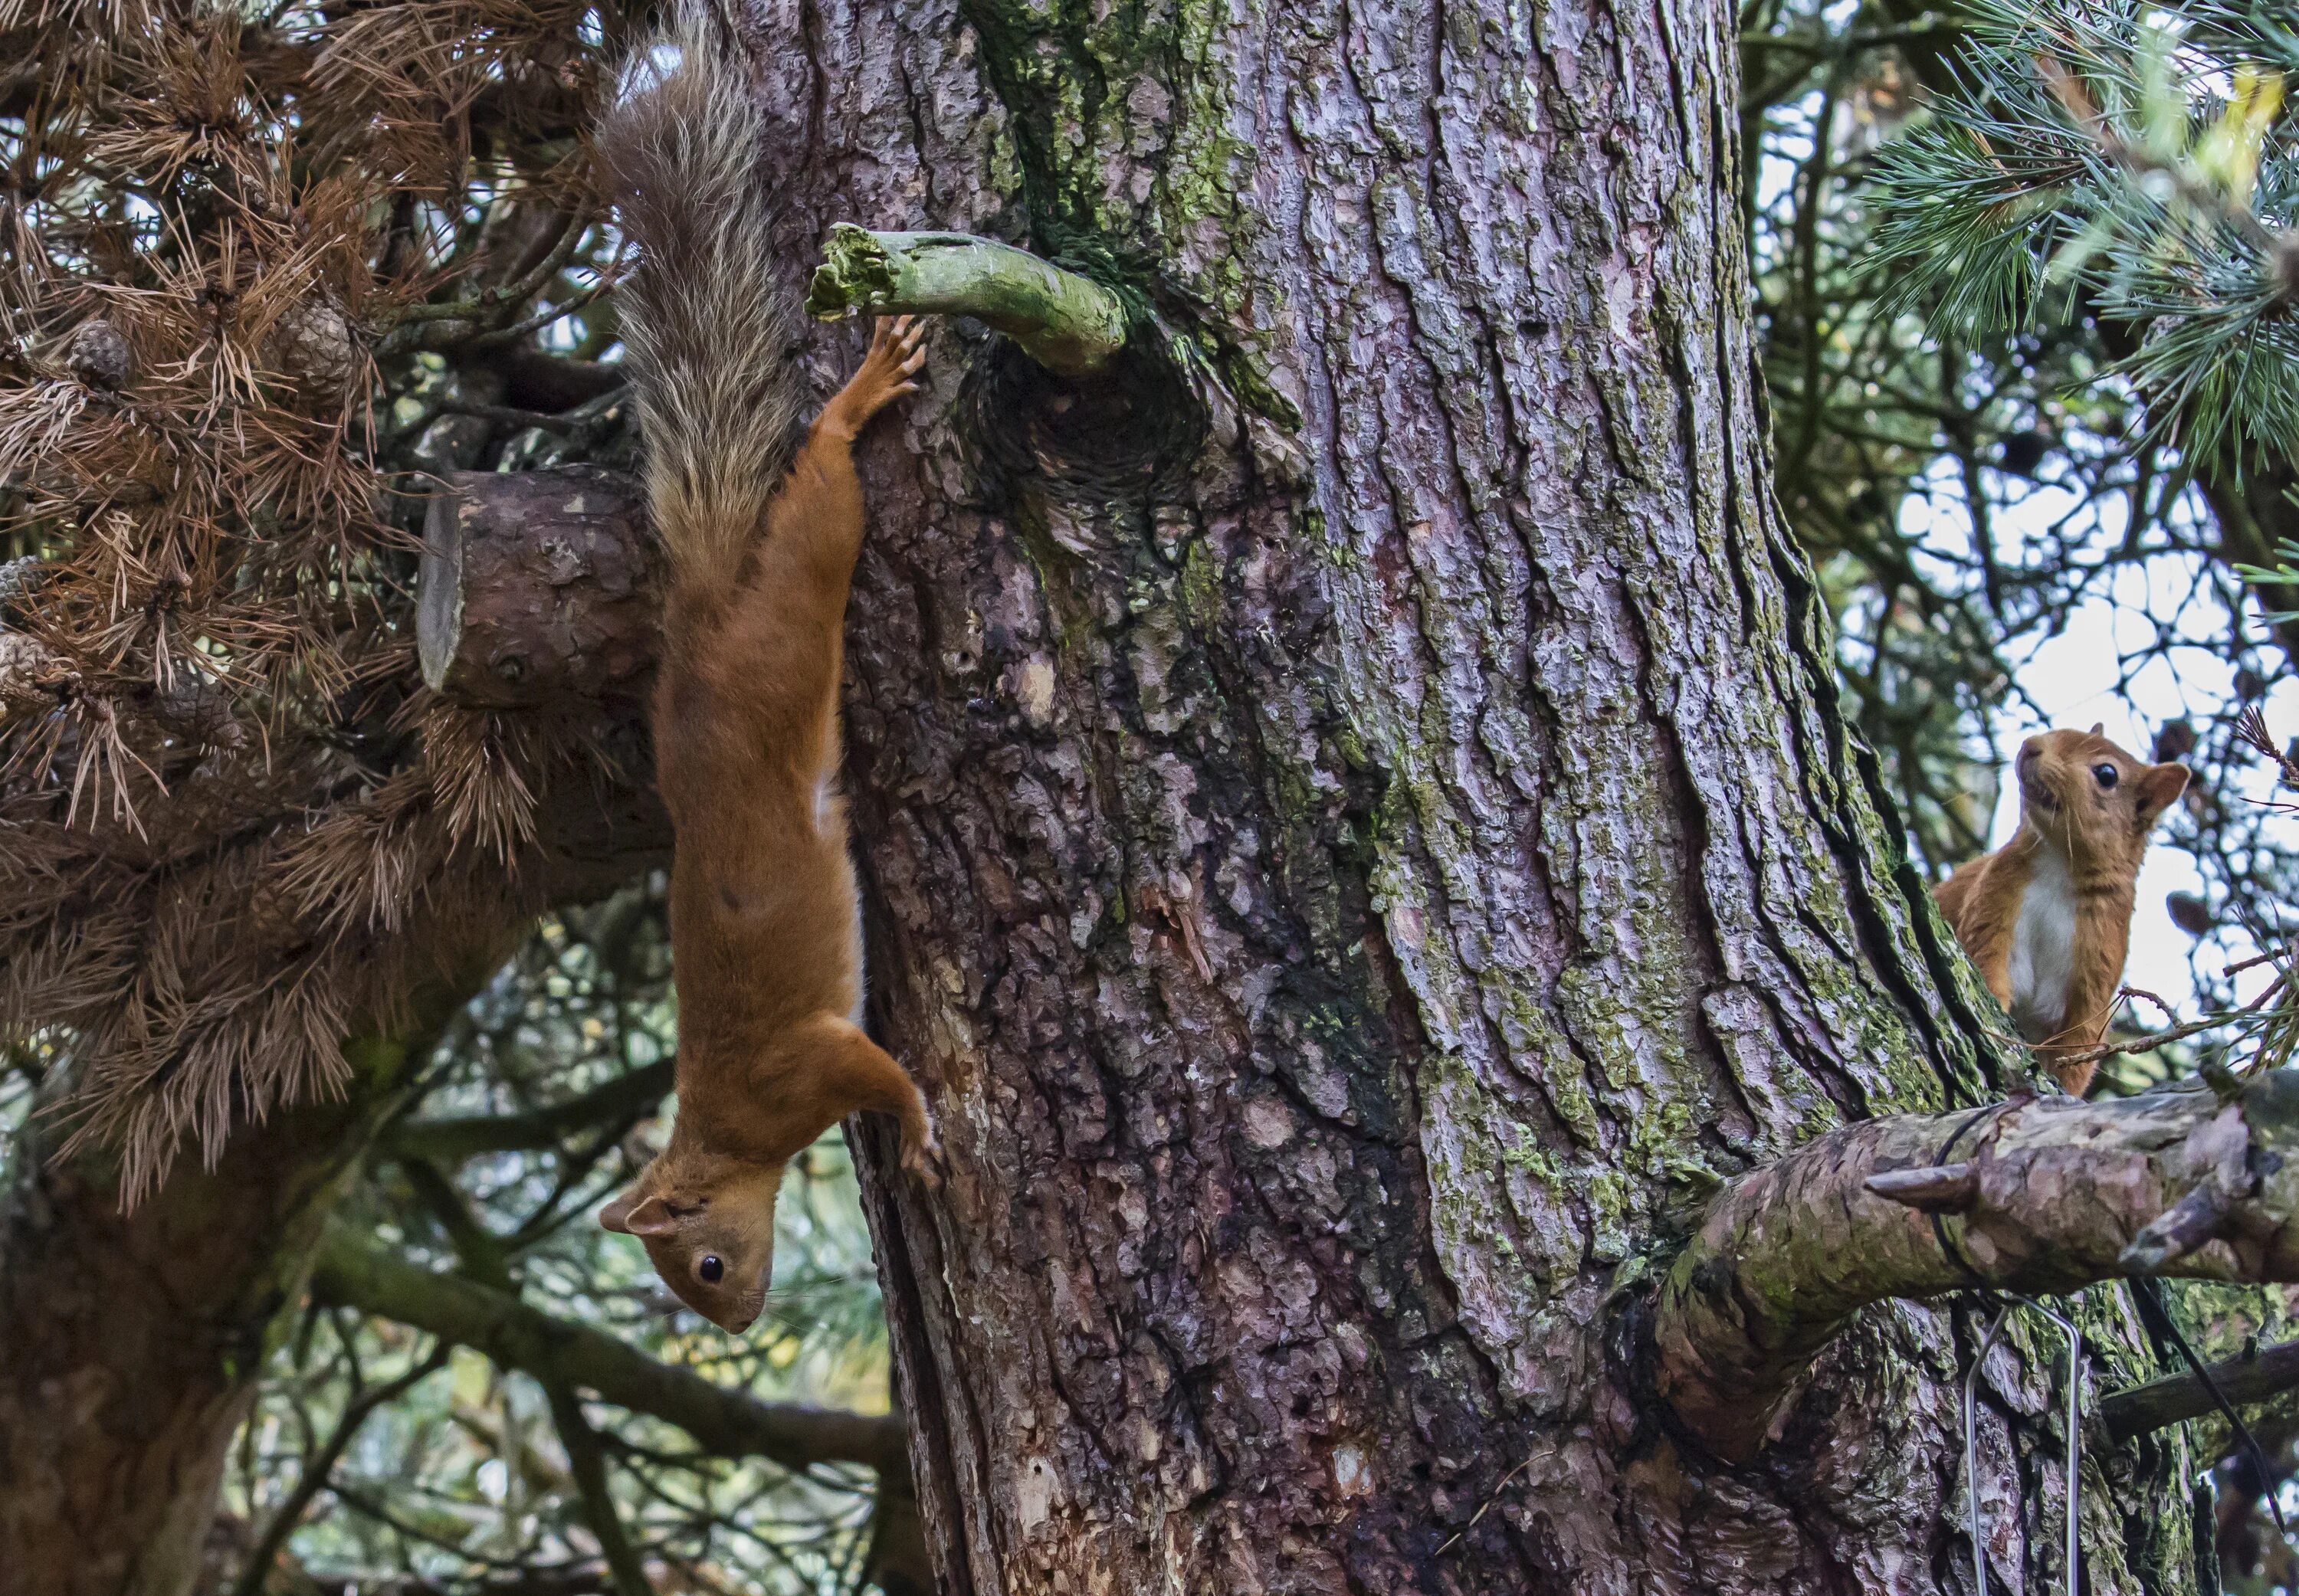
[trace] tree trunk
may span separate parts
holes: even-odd
[[[11,1149],[9,1187],[0,1197],[0,1591],[10,1596],[184,1596],[197,1575],[228,1446],[249,1406],[281,1312],[300,1298],[328,1218],[377,1129],[399,1104],[423,1045],[376,1040],[348,1048],[355,1072],[340,1100],[302,1106],[236,1132],[213,1171],[187,1152],[156,1193],[123,1214],[113,1162],[97,1154],[62,1158],[54,1121],[36,1115]],[[519,861],[537,902],[575,902],[602,895],[660,858],[668,828],[648,788],[570,781],[551,796],[537,841]],[[409,960],[427,977],[405,1013],[387,1017],[395,1036],[426,1039],[506,958],[522,928],[517,922],[444,925],[419,914],[384,955]],[[643,748],[623,735],[627,776],[643,781]]]
[[[115,1169],[101,1157],[52,1162],[53,1139],[27,1133],[13,1150],[21,1166],[0,1215],[0,1588],[26,1596],[180,1596],[197,1575],[227,1449],[252,1399],[272,1324],[299,1294],[312,1249],[369,1127],[385,1106],[403,1049],[369,1049],[355,1101],[300,1109],[237,1135],[212,1173],[192,1159],[131,1216],[120,1212]]]
[[[1838,719],[1808,576],[1769,500],[1739,244],[1731,10],[1031,8],[992,0],[838,0],[806,12],[753,0],[767,101],[786,119],[766,161],[797,185],[793,268],[832,222],[1000,236],[1138,289],[1156,310],[1118,379],[1065,385],[965,325],[937,339],[931,393],[864,448],[876,517],[851,614],[849,777],[868,884],[873,1024],[929,1086],[950,1160],[941,1194],[868,1180],[924,1510],[947,1592],[1938,1592],[1968,1581],[1956,1394],[1970,1318],[1902,1303],[1864,1311],[1827,1353],[1755,1467],[1730,1469],[1681,1440],[1638,1375],[1637,1315],[1674,1236],[1714,1185],[1849,1117],[1982,1101],[2013,1084],[1979,1040],[1986,1007],[1878,813],[1872,766]],[[2187,1590],[2195,1562],[2177,1445],[2090,1462],[2084,1533],[2093,1591]],[[2040,1464],[2055,1375],[2035,1358],[1994,1364],[1980,1456],[1998,1578],[2041,1579],[2062,1509]],[[2118,1358],[2137,1343],[2118,1296],[2092,1313]],[[891,1142],[863,1126],[866,1162],[892,1177]]]
[[[833,221],[1024,242],[1121,290],[1136,319],[1108,374],[1061,382],[975,328],[937,336],[932,391],[864,448],[877,520],[851,616],[850,782],[868,885],[874,1024],[928,1085],[950,1158],[938,1195],[900,1180],[880,1127],[859,1128],[925,1520],[946,1592],[1939,1592],[1965,1580],[1955,1393],[1969,1317],[1898,1303],[1863,1311],[1827,1351],[1753,1465],[1728,1468],[1689,1441],[1648,1387],[1642,1326],[1668,1255],[1715,1187],[1850,1117],[1979,1102],[2012,1084],[1979,1038],[1985,1005],[1877,812],[1872,767],[1838,718],[1808,579],[1769,501],[1739,260],[1730,10],[1028,7],[1009,0],[748,0],[791,212],[790,291]],[[0,1239],[0,1567],[37,1592],[178,1592],[272,1311],[306,1268],[323,1195],[376,1109],[365,1096],[337,1120],[281,1117],[228,1154],[232,1198],[189,1169],[126,1222],[86,1174],[21,1175]],[[2090,1461],[2083,1513],[2092,1591],[2187,1590],[2193,1562],[2180,1449],[2153,1443]],[[2050,1567],[2061,1505],[2031,1450],[2047,1439],[2054,1370],[2019,1345],[1992,1364],[1980,1459],[1998,1577],[2036,1583]],[[110,1306],[162,1278],[178,1320],[106,1333]],[[458,649],[519,616],[477,607],[458,617]],[[2136,1344],[2117,1302],[2100,1302],[2095,1338]]]

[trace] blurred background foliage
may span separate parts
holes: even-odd
[[[390,1301],[336,1300],[324,1267],[316,1299],[274,1355],[272,1376],[233,1456],[225,1496],[240,1567],[282,1566],[275,1547],[283,1509],[296,1518],[291,1563],[313,1575],[391,1570],[394,1590],[611,1589],[602,1548],[619,1535],[655,1590],[842,1592],[859,1587],[871,1550],[876,1481],[867,1468],[835,1464],[801,1468],[718,1454],[660,1418],[579,1403],[539,1369],[511,1370],[373,1311]],[[677,1307],[638,1249],[598,1229],[592,1217],[605,1196],[637,1172],[660,1140],[673,1019],[660,881],[550,921],[441,1040],[418,1111],[393,1129],[366,1182],[336,1222],[410,1264],[466,1275],[701,1377],[761,1397],[884,1415],[889,1398],[883,1313],[851,1169],[834,1132],[796,1160],[780,1207],[776,1288],[759,1326],[738,1342]],[[292,1578],[250,1584],[242,1574],[236,1592],[306,1588]],[[582,1482],[585,1451],[600,1459],[603,1487]]]
[[[2113,4],[2030,12],[1891,0],[1755,0],[1741,12],[1743,201],[1781,503],[1811,557],[1836,627],[1847,713],[1877,749],[1920,865],[1934,878],[1990,845],[2008,745],[2045,715],[2034,663],[2057,639],[2099,635],[2089,689],[2145,700],[2146,754],[2193,763],[2198,780],[2161,842],[2193,867],[2169,912],[2193,943],[2193,996],[2125,1016],[2130,1030],[2159,1029],[2255,995],[2278,974],[2295,859],[2276,807],[2278,710],[2298,637],[2299,575],[2275,571],[2278,544],[2299,533],[2283,395],[2260,411],[2274,355],[2216,385],[2236,340],[2284,336],[2293,118],[2240,63],[2299,72],[2299,50],[2270,13],[2190,5],[2177,17]],[[885,1338],[853,1176],[835,1132],[802,1157],[785,1190],[772,1321],[737,1344],[675,1309],[632,1241],[600,1233],[589,1216],[662,1135],[673,1015],[660,881],[548,920],[441,1039],[422,1087],[369,1162],[311,1296],[270,1347],[263,1393],[232,1454],[208,1589],[237,1596],[577,1596],[586,1592],[819,1592],[921,1588],[904,1486],[851,1460],[764,1455],[640,1409],[586,1398],[558,1353],[520,1354],[358,1267],[364,1248],[469,1285],[497,1318],[602,1335],[697,1380],[840,1417],[888,1412]],[[602,9],[457,3],[247,12],[233,59],[250,100],[353,32],[409,82],[475,37],[525,67],[480,70],[456,102],[435,189],[399,197],[383,236],[414,308],[374,342],[367,467],[403,485],[427,471],[628,460],[635,444],[618,370],[610,283],[618,244],[578,169],[585,96],[631,20]],[[2299,1569],[2253,1503],[2288,1477],[2299,1421],[2262,1426],[2281,1479],[2226,1474],[2220,1548],[2230,1590],[2289,1590]],[[2258,1026],[2199,1035],[2116,1062],[2107,1089],[2129,1089],[2270,1038]],[[96,196],[125,218],[196,203],[215,164],[195,150],[154,193]],[[46,160],[42,103],[18,83],[0,114],[0,156],[22,170]],[[31,1112],[54,1059],[21,1047],[0,1079],[0,1121]],[[2039,39],[2091,86],[2093,119],[2035,69]],[[2197,1330],[2273,1324],[2276,1311],[2218,1305]]]

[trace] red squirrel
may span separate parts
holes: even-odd
[[[876,414],[917,388],[922,328],[911,318],[879,322],[862,364],[792,450],[803,381],[794,363],[800,325],[775,258],[770,209],[758,174],[763,122],[728,46],[697,9],[683,7],[669,36],[637,55],[598,132],[598,146],[641,264],[618,294],[621,330],[642,409],[647,502],[669,564],[664,642],[651,715],[659,786],[675,830],[669,925],[679,1009],[676,1122],[665,1150],[598,1216],[603,1227],[639,1236],[668,1287],[725,1330],[743,1332],[761,1311],[772,1271],[776,1201],[787,1162],[848,1113],[877,1111],[900,1120],[904,1168],[931,1181],[938,1147],[923,1096],[901,1064],[864,1035],[859,898],[838,777],[842,621],[865,521],[851,445]]]
[[[2021,798],[2021,824],[2006,845],[1955,870],[1934,897],[1992,992],[2067,1091],[2079,1096],[2089,1084],[2096,1061],[2081,1056],[2101,1044],[2121,982],[2138,871],[2158,816],[2184,792],[2191,773],[2184,765],[2143,763],[2103,736],[2096,724],[2088,732],[2054,731],[2024,741],[2014,764]]]

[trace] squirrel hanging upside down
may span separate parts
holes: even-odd
[[[879,323],[861,366],[791,451],[802,400],[796,307],[778,292],[768,206],[756,177],[763,128],[748,87],[710,21],[684,6],[669,37],[636,56],[597,139],[641,266],[618,294],[622,332],[642,408],[648,505],[670,566],[664,645],[652,716],[658,781],[676,832],[669,920],[679,1007],[676,1125],[665,1150],[599,1216],[604,1227],[640,1236],[666,1286],[714,1324],[739,1334],[760,1313],[771,1273],[776,1198],[786,1162],[845,1115],[867,1109],[900,1119],[904,1167],[931,1182],[938,1147],[922,1095],[903,1068],[861,1031],[862,967],[858,896],[838,777],[842,620],[865,520],[851,445],[876,412],[917,387],[922,331],[910,318]]]
[[[2080,1056],[2101,1044],[2123,978],[2137,873],[2157,818],[2184,791],[2191,773],[2179,763],[2145,765],[2108,740],[2096,724],[2089,732],[2055,731],[2025,740],[2014,763],[2022,801],[2021,827],[2006,845],[1955,870],[1935,891],[1936,899],[1993,993],[2068,1092],[2080,1096],[2089,1084],[2096,1061]]]

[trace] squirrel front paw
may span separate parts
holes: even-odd
[[[933,1124],[929,1121],[918,1130],[905,1127],[901,1158],[901,1167],[929,1189],[937,1189],[942,1182],[942,1149]]]
[[[924,325],[917,316],[877,318],[870,345],[860,366],[826,408],[824,416],[848,436],[856,435],[885,405],[918,390],[915,378],[925,364]]]

